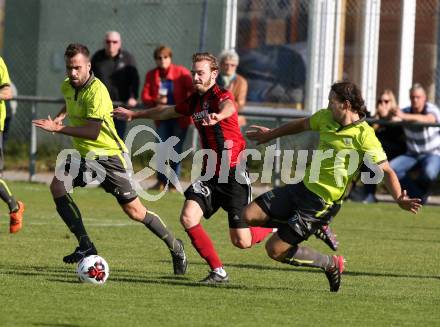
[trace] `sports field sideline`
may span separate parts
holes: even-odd
[[[221,287],[201,286],[197,281],[205,276],[208,268],[191,246],[178,221],[178,217],[183,198],[180,194],[171,194],[156,202],[145,204],[165,217],[179,238],[184,239],[189,260],[188,274],[180,278],[173,275],[171,261],[166,249],[153,235],[124,216],[113,199],[100,189],[75,190],[73,196],[82,209],[85,223],[101,254],[108,262],[111,270],[109,280],[102,288],[78,283],[72,266],[65,265],[60,259],[76,246],[76,242],[57,215],[46,184],[10,183],[18,197],[26,201],[25,225],[21,232],[14,235],[8,234],[8,222],[5,208],[0,221],[0,326],[278,326],[282,325],[309,326],[433,326],[438,325],[440,297],[439,251],[440,207],[427,206],[416,216],[403,212],[395,204],[381,203],[373,205],[346,204],[333,225],[341,244],[339,253],[345,255],[347,262],[340,292],[335,294],[328,291],[328,282],[320,270],[301,269],[276,263],[267,258],[261,244],[249,250],[239,250],[231,245],[228,237],[226,216],[221,212],[204,223],[225,263],[231,278],[231,284]],[[309,242],[319,250],[330,254],[330,249],[312,237]]]

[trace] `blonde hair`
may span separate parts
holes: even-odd
[[[217,71],[219,70],[219,66],[217,58],[212,54],[210,53],[205,52],[201,53],[197,53],[193,54],[192,61],[193,64],[197,62],[204,61],[208,61],[210,64],[211,71]]]
[[[394,92],[390,89],[384,89],[379,95],[377,103],[376,112],[376,116],[378,116],[378,112],[377,108],[380,100],[383,95],[387,95],[390,99],[390,110],[393,109],[398,108],[398,106]]]

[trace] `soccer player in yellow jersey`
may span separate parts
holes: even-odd
[[[117,200],[123,210],[130,218],[143,224],[166,244],[172,254],[174,274],[185,274],[187,266],[187,262],[182,241],[175,238],[172,233],[164,224],[158,215],[146,209],[140,201],[132,185],[132,173],[127,167],[127,150],[122,140],[117,135],[111,114],[113,109],[112,103],[107,89],[101,81],[93,76],[91,70],[90,55],[87,47],[80,44],[70,44],[65,51],[65,58],[67,77],[62,84],[61,88],[66,104],[55,118],[41,119],[36,120],[32,123],[41,129],[54,133],[59,133],[72,136],[74,149],[79,153],[80,160],[75,161],[73,156],[66,156],[62,166],[66,174],[71,175],[71,179],[65,179],[56,174],[52,181],[50,188],[58,212],[65,223],[78,240],[79,246],[70,254],[64,257],[63,261],[67,263],[74,263],[89,255],[97,254],[97,250],[85,230],[79,209],[73,201],[68,192],[73,187],[82,187],[90,183],[89,174],[104,175],[100,182],[105,191],[112,194]],[[63,120],[67,116],[71,125],[67,126],[62,124]],[[78,169],[72,169],[76,164]]]
[[[328,108],[320,110],[309,118],[298,119],[274,129],[253,125],[246,135],[261,144],[282,136],[299,133],[308,130],[319,131],[320,139],[319,146],[306,170],[303,182],[274,189],[258,197],[243,210],[242,217],[250,226],[278,227],[278,232],[271,237],[266,244],[266,251],[271,258],[280,262],[293,265],[320,268],[325,272],[332,292],[337,292],[340,286],[341,276],[344,269],[344,258],[340,256],[331,256],[322,254],[309,247],[298,246],[302,241],[306,240],[320,228],[328,223],[333,214],[335,206],[340,206],[341,201],[351,180],[358,172],[362,161],[367,162],[377,173],[383,173],[385,185],[397,203],[403,209],[416,214],[421,206],[420,199],[408,198],[406,191],[402,190],[396,175],[390,166],[380,143],[376,137],[374,131],[365,121],[365,106],[359,88],[351,82],[340,82],[332,85],[329,95]]]
[[[10,100],[12,97],[12,92],[11,83],[6,65],[3,59],[0,56],[0,176],[1,176],[4,168],[3,147],[3,133],[6,114],[6,109],[5,100]],[[24,205],[21,201],[17,201],[12,194],[4,180],[0,178],[0,198],[8,205],[10,214],[10,233],[16,233],[21,230],[24,210]]]

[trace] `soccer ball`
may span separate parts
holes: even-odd
[[[105,259],[97,255],[92,255],[84,258],[78,263],[77,270],[77,274],[81,282],[94,284],[101,285],[105,283],[109,275],[109,267]]]

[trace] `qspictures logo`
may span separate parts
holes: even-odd
[[[343,187],[347,182],[358,170],[363,162],[371,171],[361,173],[361,181],[365,184],[377,184],[381,182],[384,175],[382,170],[374,162],[375,153],[367,153],[362,159],[359,153],[353,149],[346,149],[339,151],[331,149],[325,150],[292,150],[288,149],[278,150],[272,145],[261,149],[245,149],[239,155],[237,164],[232,171],[237,182],[242,184],[263,183],[271,183],[274,172],[274,162],[276,156],[282,156],[281,171],[292,171],[292,165],[296,162],[293,177],[282,175],[281,179],[284,184],[296,184],[307,178],[309,183],[318,183],[323,179],[332,178],[338,187]],[[171,167],[171,162],[179,163],[191,154],[195,150],[191,148],[181,153],[175,152],[175,147],[180,140],[175,135],[163,141],[153,128],[143,125],[138,125],[130,130],[125,141],[129,153],[123,153],[123,158],[126,164],[126,172],[117,171],[113,173],[119,177],[129,180],[133,188],[141,198],[150,201],[156,201],[163,197],[170,185],[174,186],[179,193],[184,191],[178,176]],[[55,176],[64,183],[67,192],[73,192],[73,181],[80,177],[84,185],[101,183],[105,180],[107,172],[102,163],[110,159],[106,156],[92,151],[83,158],[76,149],[65,149],[58,154],[55,172]],[[193,153],[190,183],[198,183],[218,177],[218,183],[227,183],[231,173],[230,161],[233,144],[231,140],[226,140],[224,146],[224,150],[218,155],[213,149],[199,149]],[[161,192],[151,192],[140,185],[143,181],[153,176],[157,171],[167,177],[168,182]],[[153,154],[145,167],[135,173],[130,159],[150,150]],[[246,173],[248,159],[255,161],[263,161],[261,172]],[[144,143],[140,148],[133,152],[135,138],[155,140]],[[351,139],[343,144],[350,145]]]

